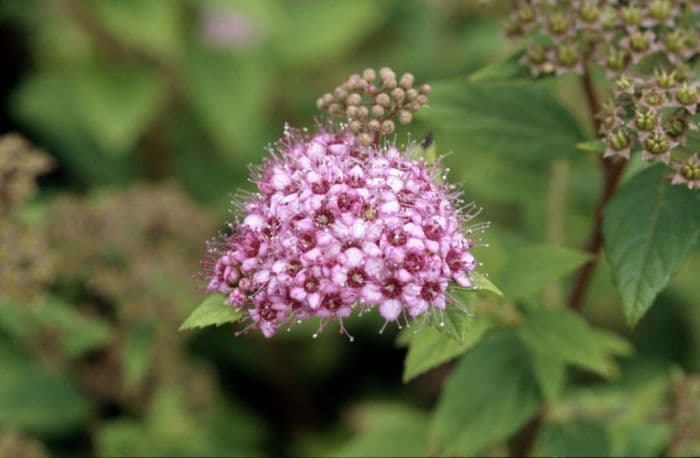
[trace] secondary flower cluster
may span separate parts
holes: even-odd
[[[646,161],[659,161],[672,167],[675,172],[672,179],[673,184],[685,184],[691,189],[700,187],[700,166],[697,154],[690,155],[688,144],[689,133],[698,129],[694,119],[700,98],[698,81],[680,81],[675,72],[670,73],[659,71],[653,77],[647,79],[621,76],[617,81],[613,99],[606,104],[600,116],[601,122],[601,133],[605,138],[606,149],[604,157],[616,156],[629,159],[632,149],[639,145],[642,151],[642,159]],[[684,161],[677,158],[685,157]]]
[[[648,56],[659,53],[672,63],[680,63],[698,53],[700,38],[690,13],[699,9],[699,3],[693,0],[657,0],[621,2],[613,0],[516,0],[506,28],[507,35],[522,36],[528,34],[533,37],[530,41],[523,61],[534,74],[573,71],[581,72],[585,60],[592,60],[613,74],[619,74]]]
[[[258,328],[268,338],[283,325],[315,317],[321,318],[321,328],[326,320],[339,320],[343,332],[342,320],[355,309],[361,311],[377,308],[387,323],[445,309],[448,300],[447,287],[453,281],[463,287],[470,287],[469,274],[477,265],[469,249],[474,245],[462,232],[463,223],[474,215],[472,205],[458,211],[459,193],[444,181],[443,171],[439,165],[416,159],[394,146],[363,145],[357,135],[344,126],[339,129],[321,127],[313,137],[288,128],[272,154],[254,178],[258,191],[245,197],[240,205],[243,215],[241,221],[231,225],[231,234],[212,244],[208,290],[224,293],[229,304],[245,311],[251,322],[247,329]]]
[[[317,107],[327,112],[336,119],[345,117],[348,121],[348,129],[358,135],[359,142],[366,147],[375,142],[380,135],[392,134],[396,128],[392,118],[397,116],[400,124],[405,125],[412,121],[412,113],[416,112],[427,103],[427,97],[433,88],[428,84],[423,84],[418,88],[414,88],[415,77],[410,73],[404,73],[398,81],[394,71],[387,67],[379,69],[379,76],[374,69],[368,68],[363,71],[362,75],[356,74],[351,75],[348,80],[334,89],[333,93],[327,93],[317,100]]]

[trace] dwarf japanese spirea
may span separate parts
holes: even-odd
[[[470,251],[473,245],[463,224],[475,214],[473,206],[468,205],[460,210],[459,193],[446,182],[442,166],[416,157],[406,148],[396,147],[366,125],[359,129],[351,129],[347,124],[321,124],[313,134],[287,128],[269,157],[253,176],[258,192],[246,195],[236,204],[241,210],[240,220],[230,225],[231,234],[212,245],[213,261],[207,289],[223,293],[231,306],[244,310],[250,322],[246,329],[259,329],[267,338],[297,321],[319,317],[321,330],[325,322],[337,320],[344,333],[342,319],[355,312],[360,313],[376,308],[387,323],[440,313],[449,303],[448,286],[471,287],[469,274],[477,265]],[[380,82],[375,89],[368,85],[362,97],[376,97],[383,87]],[[368,142],[362,133],[376,133],[376,141]],[[361,101],[352,100],[352,106],[364,106]],[[401,112],[387,103],[387,111]]]
[[[527,37],[526,50],[521,62],[529,67],[535,76],[587,71],[596,66],[602,68],[613,83],[612,96],[598,115],[601,139],[605,142],[604,156],[628,159],[633,151],[640,150],[643,161],[664,163],[675,171],[670,180],[674,184],[683,184],[692,189],[697,187],[695,151],[687,140],[697,128],[697,106],[700,101],[700,81],[693,75],[692,62],[700,52],[700,35],[698,25],[699,2],[695,0],[515,0],[505,32],[512,36]]]

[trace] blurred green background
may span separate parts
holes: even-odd
[[[81,455],[415,455],[421,453],[428,409],[433,406],[449,367],[442,367],[406,385],[401,382],[405,349],[395,347],[396,329],[378,335],[382,322],[376,315],[350,321],[353,343],[331,329],[312,340],[313,322],[267,341],[258,335],[235,338],[232,326],[180,334],[176,328],[203,297],[197,276],[206,241],[224,226],[233,192],[247,187],[248,164],[259,162],[286,124],[312,128],[316,98],[362,68],[387,66],[414,73],[418,82],[456,80],[510,54],[516,47],[501,35],[502,11],[472,0],[170,0],[4,0],[0,3],[1,133],[18,132],[23,137],[2,137],[0,165],[19,169],[23,186],[0,199],[0,428],[0,456]],[[484,268],[496,280],[511,251],[532,242],[579,246],[585,239],[600,183],[594,159],[576,152],[555,157],[506,156],[478,141],[478,132],[418,123],[412,127],[412,138],[420,139],[433,129],[438,150],[446,153],[452,181],[463,186],[467,200],[476,200],[493,226],[484,237],[491,247],[477,249]],[[630,338],[638,352],[624,363],[623,383],[646,381],[671,367],[694,371],[700,362],[697,254]],[[530,138],[546,146],[577,143],[592,136],[574,77],[548,84],[547,91],[566,126],[555,133],[544,127]],[[605,265],[598,270],[593,300],[585,313],[602,327],[628,333]],[[474,100],[473,118],[486,108],[505,117],[527,117],[529,113],[486,91]],[[562,285],[553,285],[545,294],[549,302],[562,301]],[[32,190],[33,175],[43,170],[36,193]],[[439,114],[442,100],[436,95],[432,108]]]

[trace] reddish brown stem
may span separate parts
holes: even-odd
[[[599,198],[594,212],[592,229],[585,249],[593,256],[590,261],[583,265],[577,274],[572,287],[568,302],[568,306],[571,310],[580,311],[585,303],[585,294],[594,272],[597,260],[597,256],[602,248],[603,240],[602,230],[603,214],[606,205],[615,192],[622,176],[626,162],[624,161],[601,157],[601,166],[603,170],[604,184],[602,192]],[[600,111],[600,106],[589,70],[585,66],[582,83],[589,109],[597,133],[600,128],[599,120],[597,116]]]

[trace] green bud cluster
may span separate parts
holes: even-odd
[[[653,54],[663,54],[669,62],[676,63],[688,60],[699,52],[700,44],[700,35],[690,15],[695,5],[695,0],[654,0],[632,2],[612,0],[515,0],[505,30],[507,35],[515,37],[528,37],[529,43],[523,61],[535,75],[550,73],[581,72],[585,61],[598,64],[614,75],[619,75]]]
[[[405,72],[399,79],[395,72],[387,67],[383,67],[378,72],[370,68],[365,69],[362,75],[354,74],[332,92],[328,93],[317,99],[317,108],[327,112],[335,119],[346,119],[349,129],[358,135],[361,143],[367,146],[376,142],[379,135],[388,135],[393,133],[396,127],[395,122],[405,125],[411,123],[414,113],[427,103],[427,98],[433,88],[427,83],[416,88],[414,75]]]

